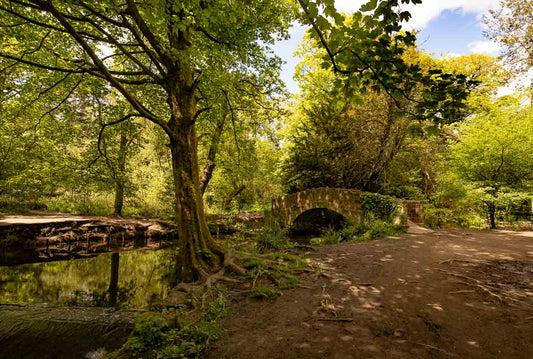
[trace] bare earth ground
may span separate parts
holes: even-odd
[[[212,359],[311,358],[533,358],[533,232],[524,232],[443,230],[431,231],[413,226],[410,231],[399,238],[390,238],[364,243],[354,243],[319,247],[318,251],[308,254],[315,268],[321,267],[323,275],[313,273],[304,277],[299,288],[286,292],[274,302],[262,302],[251,300],[240,300],[233,303],[230,315],[223,321],[224,335],[213,346],[207,357]]]

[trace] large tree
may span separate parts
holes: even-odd
[[[531,135],[533,128],[533,119],[530,108],[524,108],[520,98],[511,98],[505,97],[495,102],[490,110],[476,116],[471,120],[459,126],[458,142],[451,146],[451,163],[461,177],[469,184],[481,192],[479,198],[484,204],[489,215],[491,228],[496,228],[496,209],[504,193],[517,192],[527,193],[533,179],[533,159],[530,154],[533,147],[533,139]]]
[[[207,278],[224,260],[224,253],[210,237],[205,218],[199,178],[195,124],[208,107],[197,109],[197,103],[202,101],[201,82],[236,72],[244,74],[251,83],[264,72],[277,68],[279,61],[268,53],[268,47],[276,38],[285,36],[294,8],[289,1],[254,0],[245,2],[152,0],[139,2],[131,0],[120,2],[109,0],[96,1],[2,0],[0,6],[4,42],[0,50],[0,56],[6,67],[15,63],[30,68],[37,68],[77,79],[81,82],[91,77],[103,80],[125,98],[131,107],[131,112],[112,122],[117,124],[133,117],[142,117],[160,126],[168,136],[173,168],[174,187],[181,256],[178,263],[179,278],[188,281]]]

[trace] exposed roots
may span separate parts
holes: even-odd
[[[464,275],[440,269],[437,270],[451,276],[462,279],[467,281],[463,281],[457,282],[460,284],[477,287],[492,297],[498,299],[502,304],[512,305],[508,302],[520,303],[520,301],[504,293],[498,288],[494,286],[477,279]],[[461,292],[467,292],[465,291],[458,291]]]
[[[204,269],[200,269],[199,272],[200,279],[193,283],[179,283],[175,290],[191,293],[195,289],[203,287],[211,288],[216,282],[221,281],[230,282],[234,283],[239,282],[239,279],[227,276],[226,273],[233,273],[243,277],[246,273],[246,270],[242,267],[235,263],[235,256],[229,251],[223,254],[224,258],[223,264],[220,270],[214,274],[208,272]]]

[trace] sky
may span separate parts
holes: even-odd
[[[406,30],[419,30],[418,39],[419,47],[435,56],[446,56],[467,55],[473,53],[480,53],[497,56],[500,51],[499,46],[483,36],[483,26],[482,17],[488,10],[497,8],[500,0],[423,0],[423,4],[415,5],[409,5],[404,9],[410,11],[412,19],[403,25]],[[305,31],[303,27],[296,25],[291,28],[289,40],[279,41],[274,47],[274,52],[286,62],[282,69],[281,77],[291,92],[296,93],[299,87],[293,78],[295,65],[301,60],[293,55]],[[338,10],[351,13],[357,10],[364,0],[335,0]]]

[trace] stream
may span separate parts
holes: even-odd
[[[174,256],[171,250],[138,250],[121,252],[105,253],[90,258],[0,267],[0,304],[18,304],[48,306],[105,307],[112,306],[135,309],[147,309],[153,302],[166,298],[170,285],[170,271],[173,267]]]
[[[165,299],[171,287],[170,275],[175,259],[175,252],[165,249],[162,250],[139,250],[98,254],[96,257],[0,267],[0,358],[56,359],[61,358],[100,358],[111,351],[118,349],[126,340],[133,327],[138,310],[147,309]]]

